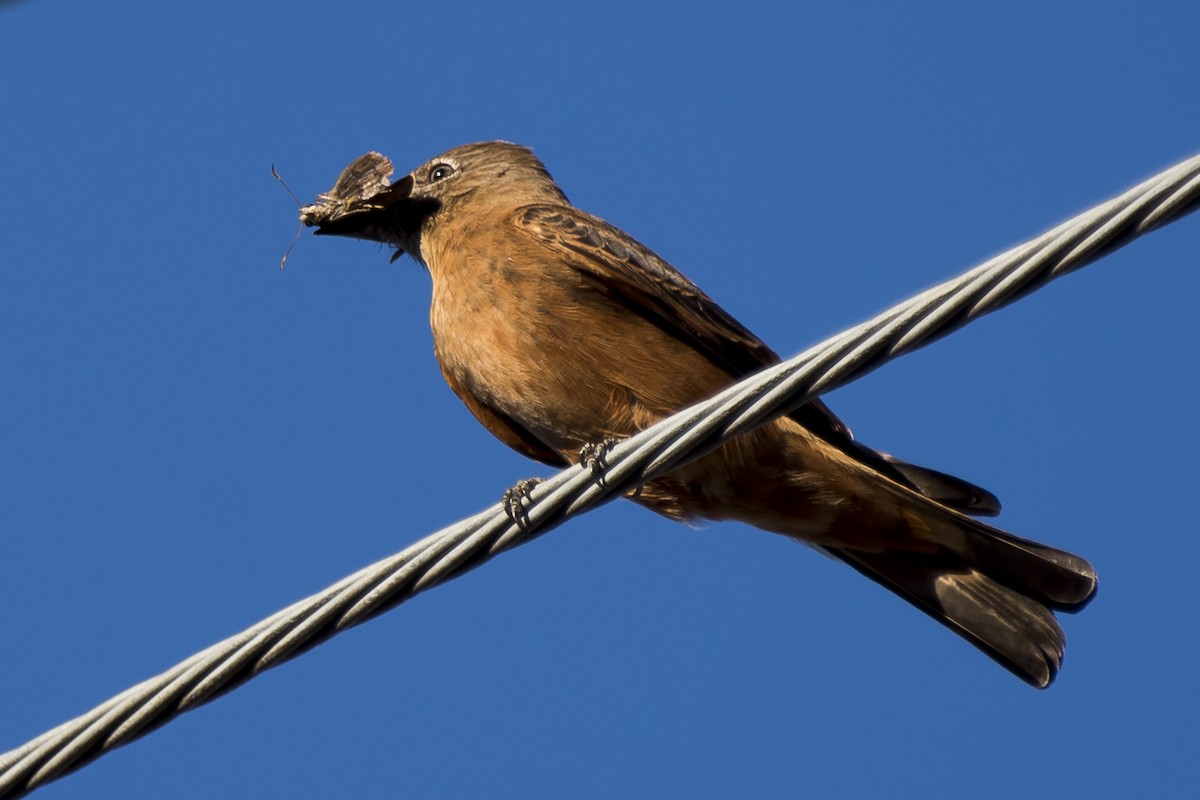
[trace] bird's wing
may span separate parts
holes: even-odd
[[[600,219],[572,207],[533,204],[517,211],[515,226],[545,246],[595,284],[597,289],[695,349],[736,379],[781,361],[777,354],[676,269],[634,238]],[[849,429],[819,400],[811,401],[798,412],[798,420],[821,436],[851,438]]]
[[[596,288],[702,353],[736,380],[781,360],[777,354],[676,269],[634,238],[600,219],[570,206],[533,205],[521,208],[514,217],[517,228],[527,233],[596,284]],[[820,400],[810,401],[794,417],[823,438],[852,438],[849,429]]]
[[[559,260],[572,266],[605,294],[706,356],[736,380],[780,361],[779,356],[675,268],[628,234],[596,217],[570,206],[538,204],[518,208],[513,219],[516,228],[552,251]],[[968,513],[992,515],[999,512],[999,502],[991,493],[961,479],[901,461],[856,442],[849,428],[820,400],[815,398],[789,415],[818,436],[885,475],[933,499]]]
[[[688,279],[642,244],[604,221],[571,207],[547,205],[531,205],[518,210],[515,220],[517,227],[550,249],[562,261],[594,281],[597,287],[636,313],[691,345],[732,375],[742,375],[778,361],[778,356],[766,345],[721,308]]]

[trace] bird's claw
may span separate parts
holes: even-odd
[[[525,501],[529,499],[533,488],[543,482],[543,478],[530,478],[520,480],[512,487],[506,490],[502,496],[501,503],[506,516],[520,527],[524,527],[528,521],[528,516],[525,512]]]
[[[606,456],[618,442],[616,438],[606,437],[598,442],[585,443],[579,450],[579,463],[594,473],[601,471],[606,465]]]

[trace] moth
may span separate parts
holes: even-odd
[[[341,219],[350,214],[384,206],[370,202],[391,185],[389,179],[394,170],[392,161],[378,152],[369,152],[354,160],[340,174],[333,188],[329,191],[318,195],[315,203],[300,208],[300,220],[304,226],[322,228],[336,224]]]
[[[372,202],[377,198],[382,198],[391,186],[389,179],[394,170],[392,161],[378,152],[369,152],[356,159],[342,171],[332,189],[317,196],[315,203],[303,206],[272,165],[272,175],[282,183],[299,207],[299,217],[302,226],[317,227],[316,235],[329,234],[354,235],[344,230],[337,223],[348,216],[367,210],[377,210],[386,206],[381,202]],[[300,229],[278,265],[283,268],[300,234]]]
[[[388,158],[376,152],[369,152],[358,158],[343,170],[333,188],[328,192],[318,195],[316,203],[300,208],[301,225],[317,228],[315,235],[335,235],[385,243],[397,248],[392,257],[393,262],[408,249],[415,246],[416,232],[422,221],[440,207],[440,201],[430,197],[411,197],[416,184],[413,173],[406,175],[394,183],[388,181],[394,167]]]

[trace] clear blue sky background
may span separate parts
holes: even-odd
[[[306,202],[365,150],[386,152],[403,172],[438,152],[475,139],[505,138],[534,146],[573,200],[652,245],[779,351],[790,354],[1112,195],[1200,148],[1195,3],[966,5],[735,3],[717,11],[671,3],[26,2],[0,4],[3,133],[0,270],[0,750],[6,750],[334,580],[496,500],[516,479],[546,472],[491,439],[441,381],[427,328],[428,276],[370,243],[302,237],[283,273],[276,267],[296,228],[296,207],[268,171],[272,161]],[[1200,217],[1188,219],[828,398],[865,442],[983,483],[1006,502],[1002,526],[1089,556],[1102,575],[1099,598],[1081,615],[1064,619],[1070,647],[1060,681],[1044,694],[1028,688],[927,618],[849,570],[779,537],[731,524],[689,530],[625,502],[608,506],[326,645],[40,792],[42,798],[213,797],[857,797],[1183,796],[1200,785],[1197,673],[1196,385]]]

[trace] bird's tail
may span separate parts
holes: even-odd
[[[938,552],[926,553],[891,550],[876,552],[826,546],[822,548],[933,617],[1033,686],[1044,689],[1054,680],[1063,658],[1065,637],[1052,612],[1081,610],[1095,593],[1097,581],[1093,567],[1081,557],[1012,535],[931,503],[922,516],[928,521],[935,517],[935,536],[940,546]]]

